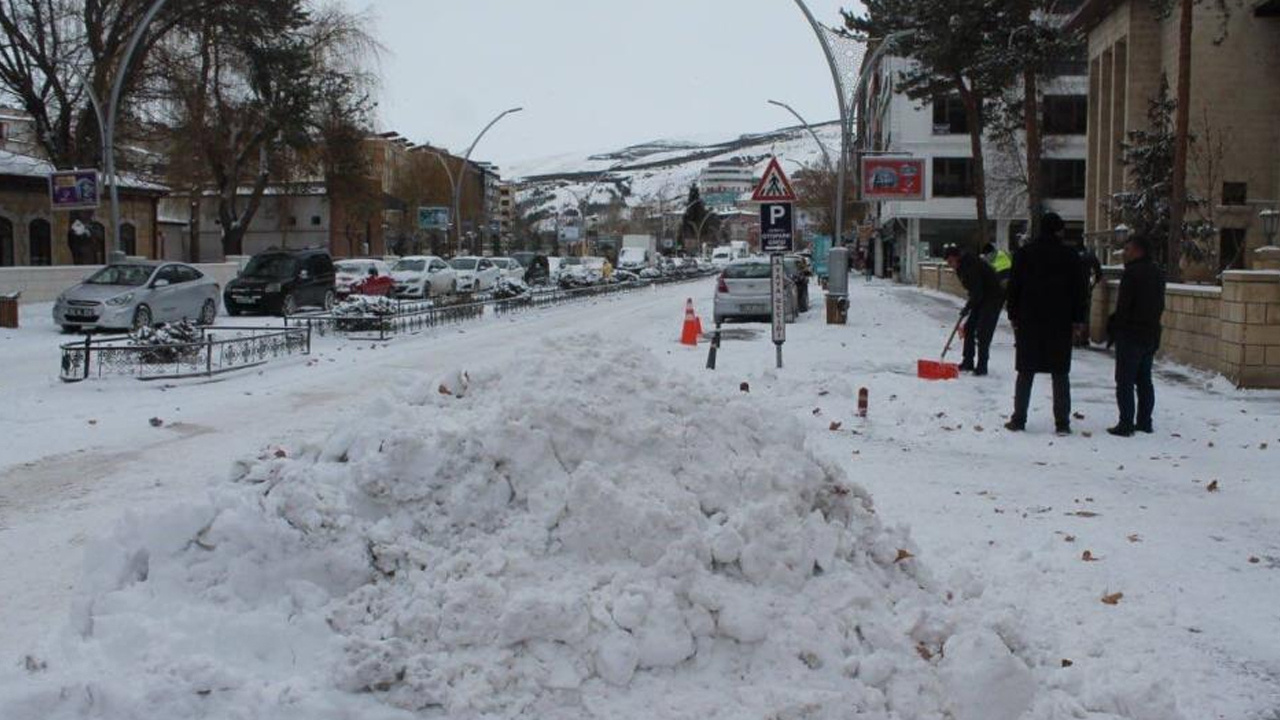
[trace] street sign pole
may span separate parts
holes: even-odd
[[[761,250],[770,255],[770,270],[772,339],[776,349],[776,365],[779,370],[783,367],[783,348],[786,338],[786,282],[783,256],[793,250],[794,240],[794,204],[796,196],[777,158],[772,158],[753,196],[753,200],[761,203]]]

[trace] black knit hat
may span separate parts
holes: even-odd
[[[1041,222],[1042,232],[1049,235],[1056,235],[1065,229],[1065,223],[1061,217],[1056,212],[1048,212],[1043,215]]]

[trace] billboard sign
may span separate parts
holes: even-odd
[[[426,231],[441,230],[439,231],[447,230],[450,226],[450,209],[447,207],[435,206],[418,208],[418,226],[420,230]]]
[[[862,179],[863,199],[869,201],[925,201],[924,183],[925,179],[925,160],[910,158],[889,158],[865,157],[862,166]]]
[[[56,211],[89,210],[98,208],[100,203],[100,178],[97,170],[77,170],[75,171],[61,171],[50,174],[49,180],[51,204],[52,209]]]

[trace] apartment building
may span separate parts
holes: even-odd
[[[915,158],[924,161],[924,200],[872,203],[869,217],[877,230],[869,248],[882,275],[897,271],[901,280],[913,283],[916,263],[921,259],[939,256],[945,244],[975,247],[978,231],[974,193],[974,166],[966,114],[958,95],[939,96],[923,103],[905,96],[898,87],[898,78],[913,60],[885,54],[871,69],[863,126],[865,154]],[[1043,183],[1045,211],[1057,212],[1068,223],[1068,232],[1079,236],[1084,232],[1087,113],[1085,65],[1081,63],[1064,63],[1043,88],[1042,117],[1044,137]],[[1003,143],[987,132],[983,146],[990,237],[1003,249],[1015,245],[1028,226],[1025,175],[1025,147],[1022,142]]]

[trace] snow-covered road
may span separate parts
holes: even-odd
[[[772,371],[773,351],[764,325],[733,326],[714,373],[704,370],[705,345],[693,351],[676,344],[684,297],[692,294],[703,318],[710,317],[710,281],[472,324],[384,344],[320,341],[312,359],[213,380],[156,385],[121,380],[65,386],[56,379],[56,333],[32,310],[22,331],[0,331],[0,389],[6,445],[0,455],[0,644],[10,661],[65,621],[85,546],[106,534],[127,512],[134,516],[203,496],[205,487],[225,482],[234,458],[257,455],[264,447],[313,444],[344,423],[365,422],[369,406],[420,380],[457,368],[510,367],[549,337],[561,339],[563,373],[585,372],[591,348],[573,353],[574,343],[634,342],[650,350],[665,371],[729,399],[747,382],[753,398],[804,424],[808,448],[844,467],[851,479],[870,490],[882,523],[909,525],[923,566],[955,596],[980,596],[994,623],[1009,613],[1030,631],[1026,656],[1056,652],[1077,671],[1059,681],[1078,695],[1099,694],[1096,674],[1083,690],[1080,677],[1124,667],[1115,695],[1133,704],[1119,708],[1111,694],[1094,704],[1109,717],[1150,717],[1171,696],[1186,718],[1270,719],[1280,706],[1280,479],[1280,393],[1236,391],[1223,381],[1170,365],[1160,367],[1157,435],[1120,441],[1103,432],[1114,419],[1109,357],[1096,351],[1079,354],[1073,374],[1077,435],[1060,439],[1050,432],[1046,381],[1037,386],[1029,433],[1014,436],[1001,429],[1011,398],[1012,339],[1003,327],[997,337],[990,377],[932,384],[914,378],[914,360],[938,352],[958,308],[956,301],[886,284],[854,284],[849,326],[826,327],[819,308],[789,328],[785,370]],[[1171,678],[1166,698],[1146,697],[1140,681]],[[857,388],[871,391],[870,417],[855,417]],[[1101,600],[1123,592],[1114,606]]]

